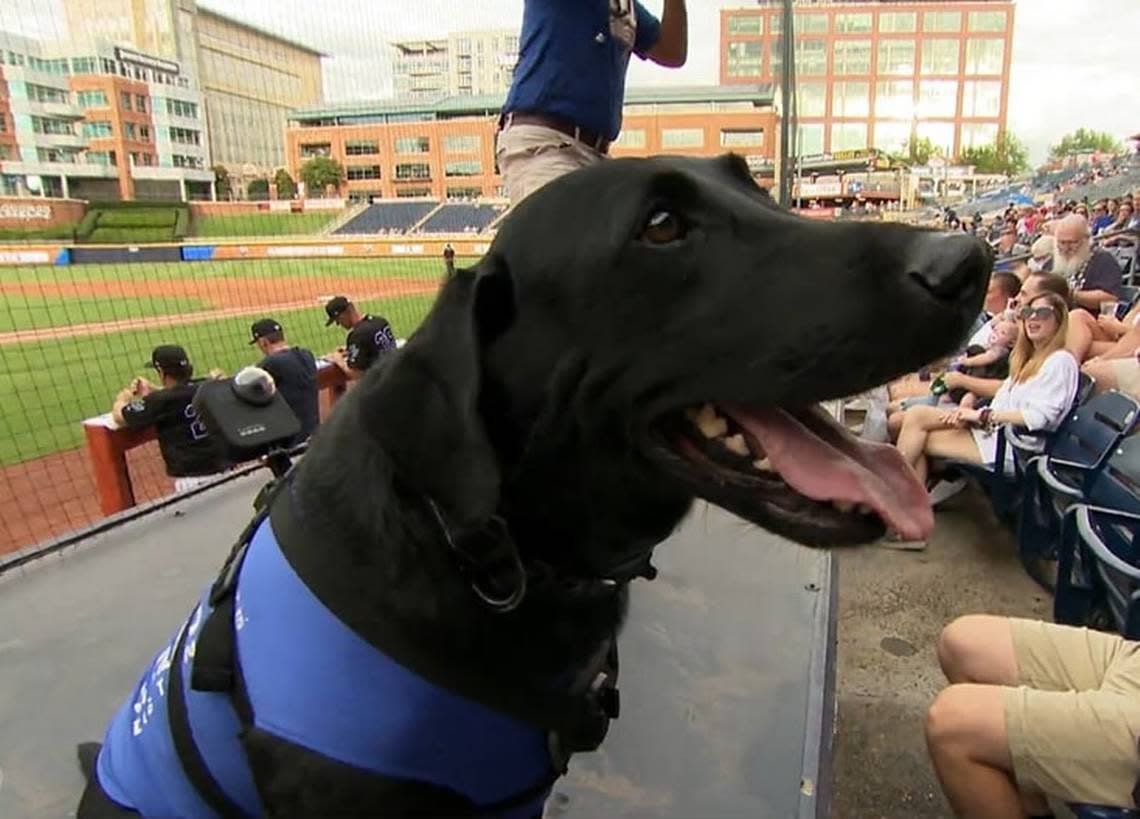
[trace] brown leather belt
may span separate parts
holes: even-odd
[[[573,138],[601,154],[607,154],[611,142],[602,135],[594,131],[580,127],[558,117],[539,113],[511,112],[500,117],[500,131],[514,124],[523,125],[533,125],[550,128]]]

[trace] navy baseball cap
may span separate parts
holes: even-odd
[[[176,371],[186,369],[190,363],[185,350],[179,345],[159,345],[152,351],[151,360],[147,366],[157,369]]]
[[[331,326],[344,311],[348,309],[351,303],[347,297],[343,296],[336,296],[329,300],[325,306],[325,311],[328,317],[325,326]]]
[[[260,338],[277,333],[283,333],[283,328],[275,319],[269,318],[263,318],[253,323],[251,327],[251,339],[248,343],[251,345],[257,342]]]

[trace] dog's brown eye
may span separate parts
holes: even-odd
[[[663,244],[675,241],[683,237],[685,233],[685,225],[681,218],[671,211],[664,209],[658,209],[651,214],[644,227],[642,235],[645,240],[654,244]]]

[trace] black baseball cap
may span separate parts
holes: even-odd
[[[274,318],[263,318],[253,323],[251,327],[251,339],[249,343],[251,345],[261,338],[273,334],[278,334],[283,333],[283,328]]]
[[[350,300],[344,296],[337,296],[330,299],[325,306],[325,311],[328,317],[325,327],[331,326],[342,313],[349,308],[351,304]]]
[[[147,366],[168,371],[183,371],[191,365],[185,350],[179,345],[159,345],[152,350],[151,360]]]

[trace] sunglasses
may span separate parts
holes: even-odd
[[[1056,313],[1054,308],[1050,306],[1030,307],[1028,306],[1021,309],[1018,314],[1020,319],[1027,321],[1031,319],[1044,320],[1055,317]]]

